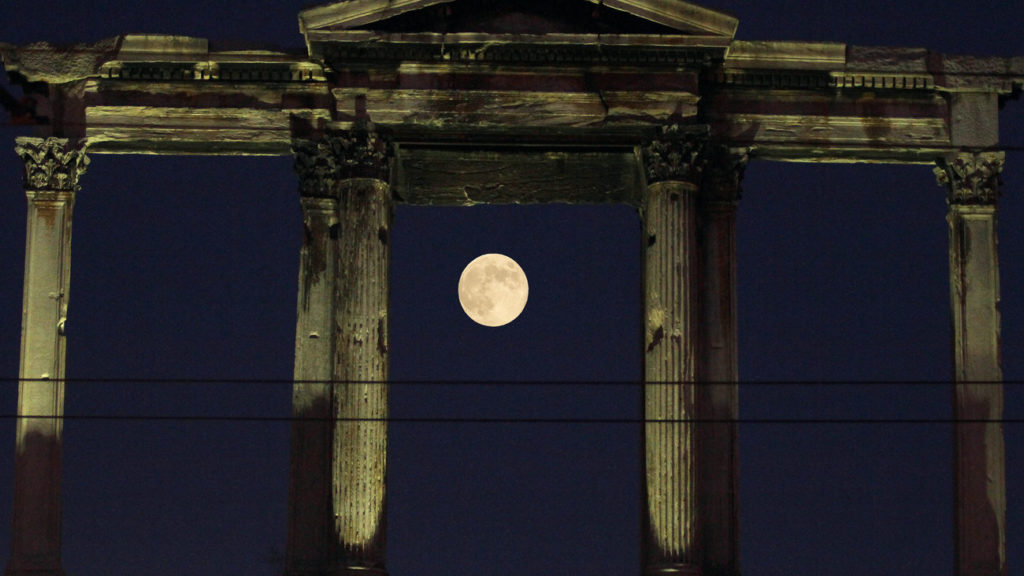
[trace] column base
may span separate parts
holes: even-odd
[[[348,567],[343,568],[323,569],[298,569],[292,568],[284,570],[284,576],[388,576],[387,570],[377,568]],[[43,576],[34,573],[30,575],[26,574],[25,576]]]
[[[354,567],[349,567],[337,568],[329,572],[330,576],[388,576],[388,572],[384,569],[380,568],[352,566]]]
[[[699,565],[687,564],[660,564],[646,567],[643,572],[644,576],[702,576],[702,571]]]

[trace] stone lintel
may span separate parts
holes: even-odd
[[[652,92],[630,91],[576,92],[572,93],[499,90],[489,91],[443,90],[374,90],[340,88],[332,90],[337,103],[336,117],[341,121],[353,120],[364,114],[377,124],[460,128],[505,126],[521,128],[525,126],[560,128],[594,126],[599,127],[605,123],[613,124],[659,126],[676,119],[683,120],[696,116],[699,97],[691,92]]]
[[[291,126],[295,119],[303,119],[311,123],[322,123],[331,119],[328,108],[289,109],[285,107],[300,102],[320,103],[330,98],[326,91],[310,86],[244,94],[235,89],[226,92],[217,86],[207,84],[193,91],[191,97],[178,102],[189,106],[178,106],[161,93],[148,94],[132,91],[121,93],[108,92],[109,85],[102,80],[92,93],[86,93],[86,101],[93,103],[86,107],[86,134],[90,141],[90,153],[277,155],[289,154],[291,144]],[[235,102],[237,106],[213,107],[219,102]],[[151,90],[161,88],[148,83],[139,88]],[[173,87],[164,85],[168,92]]]
[[[867,161],[903,162],[908,157],[920,156],[929,164],[935,157],[934,150],[948,150],[951,144],[950,102],[948,97],[929,89],[882,89],[880,84],[890,81],[881,78],[877,89],[845,89],[826,86],[829,78],[820,74],[803,77],[790,76],[785,82],[768,74],[751,74],[715,87],[700,105],[716,139],[734,146],[753,146],[763,158],[773,154],[787,160],[840,161],[862,158]]]
[[[394,186],[397,201],[410,204],[467,206],[476,204],[569,203],[623,203],[638,205],[637,191],[640,187],[640,175],[632,146],[608,150],[573,150],[555,146],[550,149],[521,149],[400,146],[397,153]]]
[[[89,152],[97,154],[190,154],[252,156],[289,154],[291,145],[291,115],[286,111],[270,111],[215,109],[145,109],[130,107],[96,107],[89,110],[89,115],[94,121],[85,131],[92,145]],[[318,117],[326,121],[330,115],[325,111]]]
[[[905,157],[919,155],[922,150],[948,150],[950,139],[948,123],[944,118],[893,118],[880,115],[873,117],[782,114],[735,113],[714,117],[711,122],[715,136],[733,145],[753,147],[760,151],[787,150],[792,154],[804,150],[808,159],[836,157],[840,162],[844,158],[855,158],[863,151],[867,160],[886,158],[895,163]],[[798,155],[789,159],[798,160]]]
[[[825,148],[819,144],[798,144],[760,143],[749,147],[751,156],[764,160],[787,162],[806,162],[848,164],[852,163],[879,164],[913,164],[934,166],[936,158],[948,152],[947,147],[882,147],[847,145],[832,145]]]

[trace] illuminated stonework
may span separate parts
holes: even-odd
[[[1024,89],[1022,59],[946,55],[922,49],[848,46],[840,43],[736,41],[737,18],[682,0],[620,0],[524,3],[537,19],[498,13],[486,3],[451,0],[351,0],[305,9],[298,15],[307,50],[300,54],[254,50],[217,51],[203,38],[134,34],[65,49],[43,43],[20,47],[0,43],[4,68],[24,92],[12,115],[50,138],[19,139],[16,149],[25,162],[29,233],[19,415],[62,415],[71,209],[89,154],[293,155],[303,219],[297,310],[286,575],[297,576],[385,573],[388,386],[365,383],[388,380],[388,270],[392,205],[396,203],[460,206],[488,203],[623,203],[636,207],[644,222],[644,335],[635,352],[644,357],[644,574],[739,575],[735,216],[747,161],[936,163],[939,182],[949,190],[950,276],[957,419],[1000,418],[1002,386],[975,386],[973,380],[1001,381],[996,211],[1003,156],[998,150],[998,106]],[[1004,542],[1005,490],[1002,431],[993,425],[959,424],[955,429],[954,477],[957,488],[955,576],[1005,574]],[[60,576],[60,419],[20,419],[15,477],[14,534],[7,575]],[[696,430],[693,418],[715,421]]]
[[[85,172],[89,162],[88,158],[77,144],[63,138],[44,138],[21,137],[16,140],[15,152],[22,158],[25,172],[24,177],[25,188],[30,191],[75,192],[80,189],[79,179]]]
[[[76,192],[88,161],[79,143],[67,139],[19,137],[15,149],[24,162],[24,182],[28,205],[23,318],[17,414],[36,418],[17,419],[16,429],[16,460],[14,490],[12,553],[6,574],[57,574],[60,570],[61,470],[66,339],[70,270],[70,251],[72,212]]]
[[[705,165],[704,148],[708,142],[706,133],[689,133],[677,125],[663,126],[660,136],[643,147],[643,155],[647,180],[649,184],[670,180],[693,182],[699,182]]]
[[[1001,182],[1001,174],[1005,160],[1005,152],[963,152],[948,159],[940,158],[934,171],[939,185],[947,187],[949,191],[949,202],[953,205],[994,205],[998,200]]]

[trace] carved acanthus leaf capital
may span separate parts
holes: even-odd
[[[83,150],[81,142],[55,137],[40,138],[36,137],[17,137],[15,151],[23,161],[23,182],[27,191],[41,192],[58,192],[73,193],[80,189],[79,180],[86,170],[89,160]]]
[[[998,199],[1002,182],[1001,175],[1005,159],[1005,153],[1001,151],[991,152],[962,152],[947,158],[940,158],[934,171],[939,185],[947,187],[949,194],[948,198],[951,205],[994,205]]]
[[[294,167],[300,178],[300,188],[303,195],[310,196],[332,196],[338,182],[352,178],[370,178],[387,181],[388,173],[389,142],[375,132],[362,130],[330,132],[323,135],[319,140],[293,138],[292,147],[295,160]]]
[[[321,141],[296,138],[291,141],[294,161],[294,170],[298,174],[300,182],[300,191],[302,196],[310,196],[323,197],[330,196],[335,188],[335,183],[341,178],[339,169],[334,155],[330,153],[329,147]]]
[[[704,177],[701,188],[701,200],[707,203],[724,203],[733,204],[739,201],[742,191],[741,184],[749,158],[749,148],[743,147],[731,147],[721,144],[705,147],[705,158]]]
[[[706,134],[690,132],[677,125],[664,126],[661,135],[644,146],[642,150],[645,170],[648,184],[671,180],[692,182],[696,184],[700,181],[704,165],[703,150],[707,142]]]

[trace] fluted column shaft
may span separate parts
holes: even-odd
[[[699,196],[698,239],[700,246],[700,339],[701,343],[697,395],[698,414],[704,422],[698,429],[700,516],[701,547],[703,555],[702,567],[705,576],[738,576],[740,572],[739,541],[739,445],[737,420],[739,416],[738,365],[736,316],[736,211],[741,192],[740,185],[748,158],[746,149],[713,146],[706,149],[704,175]]]
[[[68,306],[72,211],[79,178],[84,172],[88,161],[77,143],[57,138],[25,138],[17,138],[16,151],[24,160],[25,176],[24,181],[28,204],[22,332],[16,431],[16,450],[11,554],[6,570],[6,576],[26,574],[51,576],[63,574],[61,563],[61,472],[66,338],[65,331]]]
[[[643,548],[644,574],[700,574],[699,532],[697,498],[697,453],[695,424],[690,421],[696,417],[696,377],[698,346],[697,268],[699,256],[696,235],[698,158],[702,141],[679,134],[670,128],[661,140],[653,142],[643,150],[648,183],[643,204],[645,333],[644,342],[644,411]]]
[[[335,198],[302,195],[304,239],[300,254],[298,304],[295,357],[291,442],[287,557],[285,574],[292,575],[323,574],[331,555],[330,538],[332,523],[329,512],[331,508],[331,467],[333,436],[331,397],[334,363],[334,301],[337,255],[336,229],[337,221],[337,202]],[[307,173],[304,177],[315,177]]]
[[[996,225],[1000,178],[1004,157],[1002,152],[963,152],[941,160],[936,172],[940,184],[949,190],[949,248],[953,331],[954,383],[953,405],[954,415],[954,556],[956,576],[1006,576],[1005,549],[1005,455],[1003,431],[1003,396],[1000,341],[999,280]]]
[[[339,421],[334,436],[334,463],[337,474],[334,485],[335,532],[341,550],[336,567],[343,573],[358,568],[363,575],[367,569],[384,574],[385,530],[385,498],[388,398],[388,299],[389,237],[392,211],[390,189],[386,182],[372,178],[353,178],[343,183],[339,200],[338,263],[338,282],[335,295],[337,311],[334,412]]]

